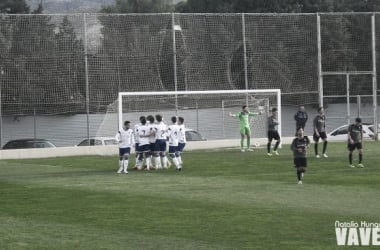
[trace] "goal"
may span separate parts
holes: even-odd
[[[250,111],[258,113],[264,111],[262,115],[255,116],[250,120],[253,138],[266,138],[267,117],[271,108],[275,106],[278,110],[278,118],[281,122],[281,93],[279,89],[262,89],[258,90],[219,90],[197,91],[144,92],[119,92],[118,99],[118,125],[120,130],[124,121],[129,120],[134,124],[139,122],[139,116],[162,114],[164,119],[168,125],[172,116],[180,116],[184,117],[186,126],[189,129],[195,130],[208,140],[225,139],[235,139],[240,138],[239,129],[239,121],[234,117],[230,117],[228,113],[236,113],[240,111],[243,105],[247,105]],[[281,123],[278,129],[281,136]]]

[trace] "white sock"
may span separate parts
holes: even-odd
[[[151,159],[152,158],[148,157],[145,159],[146,161],[147,168],[149,171],[151,163]]]
[[[167,166],[169,169],[172,164],[166,155],[164,157],[167,164]]]
[[[172,157],[173,162],[177,169],[178,167],[179,169],[179,162],[177,158],[178,157],[174,157],[173,159]]]
[[[123,169],[123,161],[119,160],[119,168],[117,172],[117,173],[121,173]]]
[[[159,156],[155,156],[154,159],[155,157],[155,162],[157,170],[158,169],[162,169],[161,161]]]
[[[152,156],[150,158],[152,166],[152,167],[156,168],[157,167],[156,158]]]
[[[168,168],[168,160],[166,156],[161,156],[162,165],[164,168]]]
[[[136,167],[140,167],[142,165],[142,161],[140,160],[139,159],[139,155],[135,155],[135,165]]]
[[[125,172],[129,172],[127,171],[128,169],[128,160],[123,160],[123,171]]]
[[[178,161],[181,166],[183,164],[182,159],[180,154],[177,158],[178,158]]]

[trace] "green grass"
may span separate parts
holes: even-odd
[[[69,157],[40,159],[0,161],[0,249],[293,249],[346,249],[336,245],[334,221],[355,221],[380,222],[380,207],[379,192],[380,188],[379,143],[369,141],[365,146],[364,159],[365,169],[348,168],[346,147],[344,143],[329,143],[329,159],[309,158],[309,165],[303,185],[298,185],[292,162],[292,155],[287,144],[280,150],[281,156],[267,157],[263,148],[249,153],[242,153],[238,150],[223,150],[186,152],[183,156],[185,164],[183,172],[176,172],[172,169],[164,171],[130,171],[129,175],[116,175],[118,157]],[[353,157],[357,161],[357,151]]]

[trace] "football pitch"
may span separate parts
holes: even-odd
[[[309,149],[308,170],[305,175],[303,185],[298,185],[289,144],[278,150],[282,155],[268,157],[264,148],[244,153],[237,149],[223,149],[204,151],[191,151],[183,153],[184,169],[179,173],[173,169],[157,171],[131,171],[128,175],[115,173],[118,167],[118,156],[107,157],[95,156],[0,161],[0,249],[292,249],[346,249],[337,245],[335,222],[367,221],[380,224],[380,144],[376,142],[364,142],[364,168],[349,168],[346,143],[330,143],[328,147],[329,158],[316,159],[312,156],[313,146]],[[356,165],[358,156],[355,150],[353,159]],[[379,246],[369,246],[364,249],[378,249]]]

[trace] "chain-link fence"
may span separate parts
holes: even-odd
[[[289,105],[282,111],[290,113],[283,115],[283,135],[294,135],[294,122],[291,118],[296,111],[295,105],[306,105],[313,116],[316,107],[323,101],[328,116],[339,118],[331,127],[344,124],[357,115],[358,110],[364,114],[368,122],[377,121],[378,110],[376,97],[379,90],[376,83],[376,67],[380,65],[378,53],[380,42],[380,13],[290,14],[186,14],[168,13],[164,14],[88,14],[53,15],[0,15],[0,144],[4,145],[8,140],[27,137],[49,139],[59,146],[71,146],[88,137],[113,135],[117,128],[117,121],[107,121],[114,123],[114,131],[99,130],[103,125],[119,92],[138,91],[169,91],[237,89],[281,89],[283,105]],[[329,106],[356,104],[335,114],[329,113]]]

